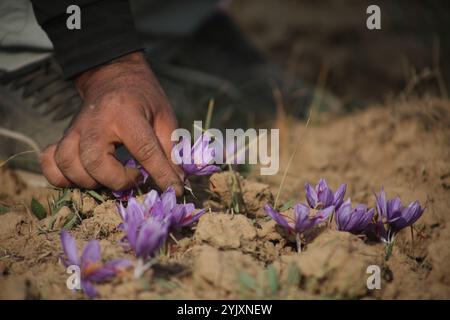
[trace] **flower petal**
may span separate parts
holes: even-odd
[[[66,266],[71,265],[80,265],[80,261],[79,259],[75,240],[66,230],[62,230],[60,234],[60,238],[63,250],[67,258],[65,261]]]
[[[341,184],[337,190],[334,195],[333,202],[334,207],[335,205],[336,211],[342,205],[343,201],[346,191],[347,185],[345,184]]]
[[[176,204],[176,196],[174,188],[171,185],[161,196],[161,200],[163,207],[164,214],[166,214],[170,212],[174,207]]]
[[[195,175],[199,176],[210,175],[214,173],[222,171],[220,170],[222,169],[218,166],[214,165],[206,165],[195,172]]]
[[[334,211],[335,210],[334,206],[329,206],[319,211],[314,218],[321,221],[318,221],[318,223],[322,222],[328,219],[330,216]]]
[[[305,183],[306,197],[306,199],[308,203],[311,208],[315,208],[317,204],[318,200],[316,191],[309,183]]]
[[[268,215],[280,225],[285,228],[289,230],[293,230],[292,226],[290,226],[288,222],[282,215],[267,204],[264,207],[264,209]]]
[[[343,231],[347,231],[348,229],[348,225],[350,221],[351,213],[351,206],[350,199],[349,199],[343,203],[338,210],[336,210],[335,218],[338,229],[339,230]]]
[[[153,207],[154,203],[158,200],[160,200],[158,193],[156,190],[151,190],[151,191],[144,195],[144,205],[146,210],[145,211],[147,212]]]
[[[319,195],[319,193],[324,191],[325,190],[329,189],[327,183],[325,179],[321,178],[319,181],[318,185],[316,187],[316,191]]]
[[[90,240],[84,249],[81,257],[81,261],[82,265],[86,264],[87,263],[95,263],[99,261],[100,261],[101,255],[101,251],[99,242],[96,240]]]
[[[96,290],[94,285],[91,282],[84,280],[81,281],[81,286],[85,294],[90,298],[94,298],[98,296],[97,290]]]
[[[313,222],[309,219],[309,216],[310,208],[303,204],[299,203],[294,206],[294,212],[295,226],[294,228],[296,233],[301,233],[312,226]]]
[[[408,207],[402,209],[400,216],[394,221],[390,223],[391,227],[393,228],[394,232],[397,232],[406,227],[410,226],[416,222],[419,219],[423,212],[423,210],[420,206],[420,204],[416,201],[409,204]]]
[[[203,210],[200,210],[196,213],[187,221],[182,224],[183,227],[191,224],[200,219],[200,218],[206,211],[206,209],[201,209]]]
[[[85,276],[85,280],[92,282],[99,283],[103,282],[115,276],[116,273],[114,269],[110,268],[103,267],[99,267],[92,271],[87,275]]]
[[[323,190],[317,193],[319,203],[322,204],[323,207],[328,207],[332,205],[333,203],[334,196],[331,190],[327,188],[328,189],[323,189]]]
[[[152,219],[145,222],[145,224],[141,228],[138,235],[135,250],[137,256],[145,259],[150,256],[154,256],[157,250],[161,247],[165,240],[167,236],[167,225],[166,225],[155,220]]]
[[[126,269],[132,266],[132,262],[130,260],[124,259],[114,259],[105,263],[104,266],[106,268],[111,269],[116,272]]]
[[[388,218],[387,217],[387,207],[386,196],[383,185],[380,192],[377,196],[376,194],[376,205],[377,211],[380,216]]]
[[[126,210],[125,221],[127,221],[130,219],[134,220],[139,219],[144,219],[145,215],[145,209],[143,205],[144,204],[139,203],[136,198],[133,197],[129,199]]]

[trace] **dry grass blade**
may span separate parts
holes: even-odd
[[[208,104],[208,108],[206,117],[205,122],[205,130],[209,129],[210,127],[212,117],[214,108],[214,99],[210,99]]]
[[[313,112],[316,106],[320,105],[328,73],[328,69],[326,65],[323,65],[319,74],[314,95],[309,110],[309,112],[305,127],[305,133],[309,126]],[[297,140],[296,146],[288,161],[288,163],[283,173],[282,179],[276,195],[274,204],[274,208],[276,208],[278,203],[279,197],[283,188],[289,169],[296,154],[301,144],[301,140],[302,135],[300,133]]]
[[[0,136],[16,140],[25,144],[29,146],[33,150],[24,151],[13,155],[4,161],[0,163],[0,168],[4,166],[5,164],[19,156],[26,154],[32,153],[36,153],[38,157],[39,155],[40,157],[41,151],[38,145],[34,140],[27,136],[19,132],[18,132],[1,127],[0,128]]]
[[[298,144],[297,142],[296,147],[294,151],[291,155],[289,159],[288,163],[283,173],[282,179],[280,183],[280,185],[278,189],[274,204],[274,208],[276,208],[278,203],[279,197],[280,195],[286,179],[286,177],[292,162],[300,146],[300,139],[301,135],[299,135]],[[311,110],[310,109],[310,113],[307,120],[305,127],[305,133],[309,125],[311,117]]]

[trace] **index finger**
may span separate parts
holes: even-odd
[[[177,121],[175,115],[171,111],[171,109],[165,109],[169,110],[157,116],[154,122],[153,128],[156,136],[164,152],[167,159],[174,170],[177,174],[181,181],[185,181],[185,176],[184,172],[179,165],[175,164],[172,160],[171,154],[174,144],[171,138],[172,133],[177,129]]]
[[[125,146],[135,158],[146,170],[161,190],[165,190],[168,186],[173,186],[177,195],[183,194],[183,183],[171,165],[162,148],[153,130],[143,115],[135,117],[128,117],[127,121],[122,121],[120,128],[118,128],[119,137]]]

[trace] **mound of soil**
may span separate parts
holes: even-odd
[[[140,278],[135,280],[131,269],[107,283],[97,285],[101,298],[146,299],[171,298],[380,298],[450,298],[450,153],[450,102],[437,99],[396,101],[386,106],[379,106],[337,119],[318,119],[305,131],[305,124],[288,120],[284,125],[284,142],[280,174],[264,178],[252,173],[245,178],[236,173],[228,172],[216,174],[192,186],[198,196],[197,205],[203,204],[211,209],[196,225],[172,236],[157,263]],[[59,203],[60,193],[51,189],[28,186],[14,171],[1,168],[0,176],[0,298],[83,299],[81,292],[73,292],[66,287],[67,274],[58,259],[62,252],[58,237],[61,227],[70,228],[80,247],[92,239],[100,239],[103,259],[122,258],[135,259],[118,244],[122,235],[116,226],[121,222],[114,202],[104,193],[105,202],[95,195],[71,189],[53,219],[47,218],[39,221],[31,212],[31,197],[36,198],[48,210]],[[300,135],[301,145],[287,175],[278,203],[304,199],[304,181],[316,182],[323,176],[334,190],[341,183],[348,183],[347,197],[374,206],[373,192],[384,186],[390,198],[398,194],[404,202],[418,200],[427,207],[424,216],[416,223],[413,243],[408,229],[400,233],[391,258],[385,262],[383,245],[346,233],[336,231],[332,224],[318,229],[301,254],[297,254],[294,242],[272,221],[263,214],[262,205],[273,201],[289,156],[296,147]],[[369,290],[366,285],[369,265],[379,266],[381,273],[381,290]]]

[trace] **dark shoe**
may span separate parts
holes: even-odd
[[[72,117],[80,108],[81,100],[72,82],[65,81],[59,68],[53,58],[48,58],[13,72],[8,73],[4,72],[0,74],[0,160],[4,160],[21,152],[38,148],[42,150],[46,146],[59,140]],[[26,154],[14,158],[8,165],[36,172],[40,171],[38,159],[36,154]],[[18,136],[18,138],[11,138],[11,136]]]

